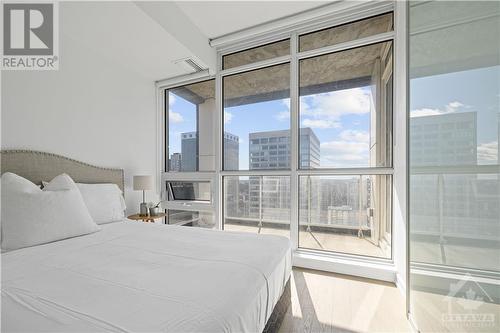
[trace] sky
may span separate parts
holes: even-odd
[[[410,117],[445,114],[463,112],[477,112],[477,128],[478,164],[498,164],[498,150],[500,106],[500,66],[489,67],[412,79],[410,93]]]
[[[301,127],[311,127],[321,143],[321,165],[334,167],[367,166],[368,161],[371,91],[370,87],[364,87],[341,91],[305,96],[300,98],[301,106],[300,119]],[[225,108],[224,117],[224,130],[238,136],[240,143],[240,169],[248,169],[249,133],[264,131],[285,130],[290,128],[290,121],[289,98]],[[195,130],[195,125],[193,121],[196,117],[195,106],[177,96],[171,104],[171,111],[170,115],[171,127],[170,134],[171,152],[180,152],[180,133]]]
[[[483,164],[498,163],[498,116],[500,109],[500,66],[491,67],[440,75],[428,76],[411,80],[410,117],[416,117],[463,112],[477,112],[477,121],[478,163]],[[320,163],[322,167],[361,167],[369,165],[370,126],[370,112],[374,109],[371,87],[362,87],[300,97],[300,127],[311,127],[321,142],[321,159]],[[248,169],[248,141],[249,133],[263,131],[282,130],[290,128],[289,98],[271,101],[224,108],[224,126],[226,131],[238,136],[240,141],[240,169]],[[181,151],[180,133],[196,130],[196,106],[178,96],[170,94],[170,129],[169,133],[170,153]]]

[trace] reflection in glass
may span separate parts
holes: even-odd
[[[301,60],[299,64],[301,142],[300,143],[300,167],[304,169],[325,168],[385,167],[391,167],[392,111],[392,42],[385,42]],[[310,137],[317,142],[311,145],[309,140],[303,140],[302,137]]]
[[[168,224],[175,225],[180,225],[185,226],[207,228],[212,229],[216,228],[216,224],[214,218],[213,213],[209,212],[196,211],[178,210],[168,210]]]
[[[224,179],[224,229],[228,230],[281,235],[289,237],[290,229],[290,177],[286,176],[226,176]]]
[[[215,80],[210,80],[166,90],[166,102],[168,125],[168,149],[166,153],[169,155],[166,167],[168,171],[174,172],[211,171],[215,171],[215,142],[213,128],[214,130],[216,112],[215,99]]]
[[[382,175],[354,175],[350,176],[300,176],[299,185],[299,246],[305,248],[385,258],[391,258],[391,210],[390,203],[391,191],[390,176]]]
[[[167,184],[169,196],[169,200],[173,200],[174,201],[178,200],[197,201],[211,201],[211,185],[209,181],[202,182],[194,181],[168,181]]]
[[[226,134],[224,141],[224,170],[286,169],[290,168],[290,142],[289,138],[290,120],[289,100],[290,91],[289,87],[290,81],[290,64],[284,64],[223,77],[224,119],[224,127]]]
[[[410,310],[420,331],[444,331],[497,332],[500,328],[500,304],[500,193],[499,139],[500,133],[500,4],[496,2],[430,2],[410,4],[410,108],[409,112],[410,214]]]

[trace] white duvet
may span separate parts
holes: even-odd
[[[291,253],[289,240],[283,237],[225,232],[186,227],[149,224],[137,222],[119,222],[103,226],[103,230],[93,234],[23,249],[2,254],[1,325],[2,332],[87,332],[106,331],[129,332],[261,332],[282,292],[291,272]]]

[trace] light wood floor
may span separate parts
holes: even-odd
[[[288,309],[279,333],[306,332],[411,332],[405,313],[405,303],[400,291],[392,284],[367,279],[317,271],[294,268],[292,273],[291,282],[292,306]]]

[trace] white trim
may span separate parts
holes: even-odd
[[[165,131],[163,127],[164,121],[165,110],[164,105],[165,105],[164,94],[164,90],[155,88],[156,105],[157,109],[156,116],[157,123],[156,130],[157,143],[156,147],[157,152],[156,157],[156,193],[159,194],[161,199],[162,187],[162,173],[164,172],[165,158],[163,153],[165,146]]]
[[[204,70],[204,71],[183,75],[165,79],[156,81],[155,83],[157,88],[166,89],[175,87],[189,84],[207,80],[215,78],[209,74],[208,70]]]
[[[408,230],[407,217],[407,162],[408,158],[407,153],[407,48],[407,1],[397,1],[394,10],[394,26],[395,36],[393,44],[393,52],[392,56],[393,68],[393,121],[392,144],[392,157],[394,172],[392,180],[392,240],[391,244],[393,255],[394,264],[397,271],[397,285],[400,291],[404,293],[404,297],[406,304],[406,312],[409,313],[409,287],[407,263],[408,259],[408,249],[407,234]]]
[[[291,61],[291,55],[282,56],[270,59],[252,63],[240,66],[222,70],[219,73],[223,76],[228,76],[234,74],[238,74],[244,72],[273,66],[282,64],[287,63]]]
[[[220,175],[224,177],[225,176],[290,176],[292,171],[288,170],[235,170],[233,171],[222,171],[221,170]]]
[[[301,13],[266,23],[247,29],[215,38],[210,41],[210,45],[218,50],[226,53],[235,52],[255,46],[290,37],[291,31],[295,31],[301,34],[354,21],[368,17],[378,15],[393,10],[394,6],[393,1],[348,1],[344,0],[323,6]]]
[[[300,99],[298,91],[299,91],[299,61],[297,57],[298,49],[298,33],[293,33],[290,39],[291,62],[290,65],[290,136],[290,163],[291,169],[290,176],[290,187],[291,191],[290,196],[290,215],[291,219],[290,224],[290,234],[293,251],[294,250],[298,249],[299,245],[299,188],[300,186],[298,178],[297,171],[299,169],[300,157],[299,158],[300,150],[299,144],[300,140],[300,135],[299,124],[300,126],[299,111]]]
[[[480,269],[475,269],[452,266],[440,264],[434,264],[415,262],[411,262],[411,274],[416,274],[426,272],[425,275],[459,279],[465,275],[469,275],[474,278],[478,281],[487,283],[500,285],[500,272],[484,270]]]
[[[189,201],[176,202],[168,201],[163,204],[162,203],[162,208],[174,210],[197,211],[207,212],[211,212],[213,213],[214,206],[210,203],[197,201]]]
[[[216,100],[216,114],[215,129],[214,133],[216,133],[216,146],[214,150],[216,155],[215,164],[216,176],[214,184],[214,190],[215,192],[213,197],[215,201],[215,218],[217,229],[222,230],[223,228],[223,188],[224,190],[223,180],[221,173],[223,166],[223,151],[224,137],[223,114],[224,114],[222,98],[223,94],[222,87],[223,87],[221,74],[217,73],[215,81],[216,89],[215,102]],[[222,59],[217,53],[217,70],[221,67]]]
[[[213,181],[215,177],[215,172],[198,171],[200,172],[166,172],[162,173],[162,180],[165,181]]]
[[[296,250],[293,255],[293,265],[299,267],[307,268],[344,274],[380,280],[394,283],[396,278],[396,271],[394,265],[390,262],[379,262],[372,260],[356,260],[351,257],[346,258],[346,259],[331,255],[325,256],[307,252],[302,250]]]
[[[373,168],[365,167],[360,168],[349,168],[327,169],[328,168],[322,169],[301,169],[297,170],[297,175],[393,175],[393,168],[383,167],[371,167]]]

